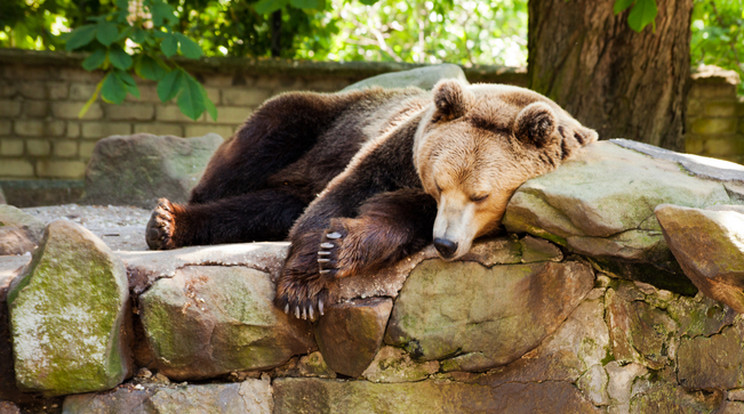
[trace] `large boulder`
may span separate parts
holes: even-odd
[[[294,355],[305,354],[316,348],[308,323],[285,314],[273,304],[274,286],[268,273],[246,267],[189,266],[176,270],[174,276],[157,280],[139,299],[141,320],[152,360],[146,364],[171,378],[180,379],[208,378],[239,371],[273,368],[286,362]]]
[[[402,71],[387,73],[368,78],[345,87],[342,91],[364,89],[373,87],[394,88],[402,88],[413,86],[423,89],[432,89],[437,82],[444,79],[457,79],[467,84],[467,80],[463,71],[459,66],[452,64],[439,64]]]
[[[187,202],[190,191],[198,182],[211,156],[224,139],[218,135],[211,133],[202,137],[186,138],[171,136],[159,136],[141,133],[129,136],[110,136],[97,142],[85,173],[85,190],[84,203],[95,204],[133,205],[146,208],[154,207],[158,198],[165,197],[175,202]]]
[[[503,222],[508,231],[525,232],[548,239],[577,253],[592,257],[607,271],[619,276],[635,278],[686,293],[694,293],[695,289],[683,275],[667,246],[654,212],[656,205],[667,203],[691,207],[703,207],[721,204],[738,204],[744,187],[744,167],[736,164],[685,155],[623,140],[596,142],[585,148],[553,172],[528,181],[517,190],[507,207]],[[617,263],[646,264],[635,267],[635,272],[624,272],[625,266]]]
[[[740,313],[744,313],[744,206],[719,206],[709,209],[699,209],[668,205],[661,205],[654,210],[662,227],[665,240],[685,273],[700,290],[710,297],[725,303]]]
[[[13,281],[7,296],[16,381],[20,389],[43,392],[48,395],[56,395],[104,390],[116,386],[131,373],[131,360],[126,342],[130,335],[126,329],[128,314],[128,284],[124,265],[103,242],[83,227],[65,220],[56,220],[47,226],[42,240],[25,272]]]
[[[40,220],[31,215],[24,212],[16,207],[5,204],[0,204],[0,255],[16,255],[33,251],[40,240],[44,227],[44,223]]]
[[[593,287],[594,273],[588,264],[578,261],[558,263],[549,261],[521,264],[483,264],[476,262],[446,262],[434,259],[423,262],[410,274],[396,301],[386,334],[385,343],[403,347],[416,357],[424,360],[453,359],[445,363],[456,364],[460,370],[479,371],[511,362],[537,346],[548,335],[554,331]],[[493,257],[504,253],[495,252]]]

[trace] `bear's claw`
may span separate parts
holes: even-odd
[[[280,282],[282,294],[276,298],[277,305],[284,310],[284,313],[293,316],[298,319],[314,321],[319,317],[325,315],[325,303],[327,302],[328,292],[324,287],[318,288],[315,283],[311,283],[312,286],[306,286],[298,284],[284,284]],[[313,296],[309,291],[318,291]]]
[[[146,240],[148,247],[152,250],[164,250],[171,249],[176,247],[173,240],[173,236],[175,229],[174,206],[168,199],[160,198],[156,206],[146,227]]]
[[[317,260],[319,268],[319,272],[322,277],[332,279],[337,277],[339,273],[338,262],[338,252],[344,237],[349,233],[343,226],[331,226],[331,228],[327,229],[319,246],[317,254]]]

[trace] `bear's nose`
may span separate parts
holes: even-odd
[[[442,257],[446,259],[451,258],[457,250],[458,244],[450,240],[441,238],[435,238],[433,241],[434,246]]]

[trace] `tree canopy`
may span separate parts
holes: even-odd
[[[42,50],[79,50],[91,53],[83,65],[87,70],[102,69],[107,72],[91,102],[100,94],[104,100],[115,103],[123,101],[127,94],[139,94],[133,74],[157,81],[161,100],[177,98],[182,111],[194,119],[206,111],[215,114],[203,88],[171,58],[179,55],[189,58],[208,56],[280,57],[290,59],[345,61],[391,61],[415,63],[456,63],[464,66],[479,65],[525,66],[527,58],[527,0],[234,0],[2,0],[0,4],[0,46]],[[744,78],[744,0],[696,0],[692,28],[691,62],[693,66],[704,63],[735,70]],[[620,13],[630,8],[627,21],[632,30],[655,30],[656,0],[614,0],[614,13]]]

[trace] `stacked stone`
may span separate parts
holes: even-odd
[[[685,152],[718,158],[740,163],[744,162],[744,100],[737,96],[737,88],[740,82],[737,72],[724,70],[713,66],[705,66],[698,69],[693,75],[687,103],[686,121]]]

